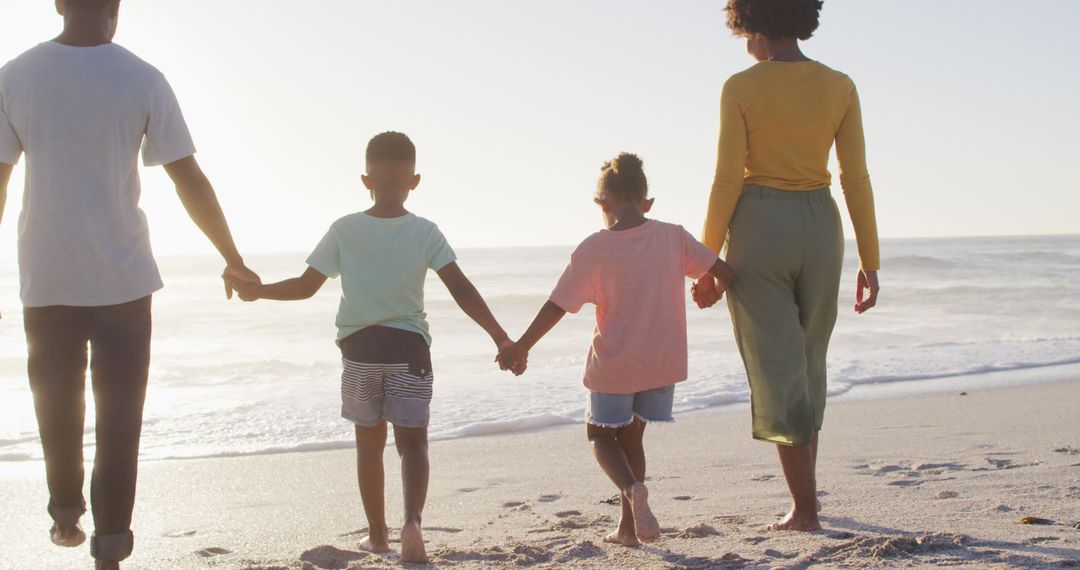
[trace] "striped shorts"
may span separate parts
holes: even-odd
[[[343,363],[342,386],[342,416],[359,426],[374,427],[386,421],[398,427],[415,428],[426,428],[429,422],[433,380],[429,347],[423,337],[416,333],[389,327],[372,326],[353,333],[340,342]]]

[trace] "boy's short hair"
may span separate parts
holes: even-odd
[[[408,162],[415,164],[416,158],[416,149],[409,137],[402,133],[393,131],[388,131],[379,134],[372,138],[367,145],[365,158],[367,163],[386,161]]]

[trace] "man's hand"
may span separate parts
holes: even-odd
[[[261,279],[256,273],[242,264],[237,265],[230,265],[225,268],[222,275],[227,299],[231,299],[234,289],[240,290],[239,284],[248,284],[261,285]],[[241,298],[246,301],[255,299],[244,299],[242,294]]]
[[[509,370],[516,376],[523,374],[527,368],[527,358],[528,354],[517,344],[508,339],[499,344],[500,353],[496,356],[496,362],[498,362],[501,370]]]
[[[868,271],[860,270],[857,277],[857,286],[855,310],[857,313],[861,314],[875,306],[880,288],[878,282],[877,271]]]
[[[712,274],[707,273],[701,277],[692,285],[691,290],[692,298],[699,308],[703,309],[711,307],[720,300],[723,294],[716,290],[715,279]]]

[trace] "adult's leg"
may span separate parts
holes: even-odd
[[[737,278],[727,297],[736,337],[750,383],[754,438],[777,444],[782,468],[792,495],[792,510],[780,523],[782,528],[814,529],[818,527],[815,505],[816,495],[813,462],[812,438],[817,426],[815,402],[807,374],[806,339],[796,295],[796,284],[804,267],[804,215],[806,200],[802,193],[750,187],[741,198],[732,221],[727,260],[734,267]]]
[[[385,420],[374,427],[355,426],[357,457],[357,471],[359,490],[369,529],[369,534],[359,545],[362,550],[379,553],[389,551],[388,527],[385,519],[384,486],[384,467],[383,460],[387,436],[387,426]]]
[[[52,306],[24,309],[24,324],[28,347],[28,370],[45,462],[47,483],[50,495],[48,510],[54,521],[53,542],[63,546],[77,546],[85,540],[85,535],[78,527],[78,521],[86,509],[82,489],[84,478],[83,455],[83,435],[85,416],[85,374],[87,363],[87,335],[85,310],[77,307]]]
[[[812,194],[812,199],[808,200],[804,211],[806,234],[806,257],[795,288],[795,296],[799,309],[799,316],[805,335],[805,349],[808,383],[814,406],[814,431],[811,443],[813,465],[816,481],[816,468],[818,452],[819,434],[823,424],[827,393],[827,352],[837,317],[837,308],[844,247],[842,225],[836,204],[828,193],[819,191]],[[815,501],[816,510],[820,511],[820,502]]]
[[[401,533],[402,548],[401,557],[402,562],[426,562],[427,558],[421,528],[422,512],[426,501],[429,479],[429,466],[427,428],[401,427],[394,425],[395,443],[401,462],[404,503],[404,522]]]
[[[91,309],[89,324],[91,355],[90,365],[96,409],[96,440],[97,446],[91,483],[91,503],[95,524],[95,531],[91,547],[93,557],[106,561],[119,561],[129,557],[133,547],[131,524],[136,488],[140,439],[150,360],[151,324],[151,300],[150,296],[128,303]]]

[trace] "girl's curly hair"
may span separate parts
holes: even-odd
[[[786,38],[809,39],[819,24],[819,13],[824,3],[818,0],[729,0],[725,9],[728,13],[727,25],[736,35],[745,37],[760,36],[772,39]]]

